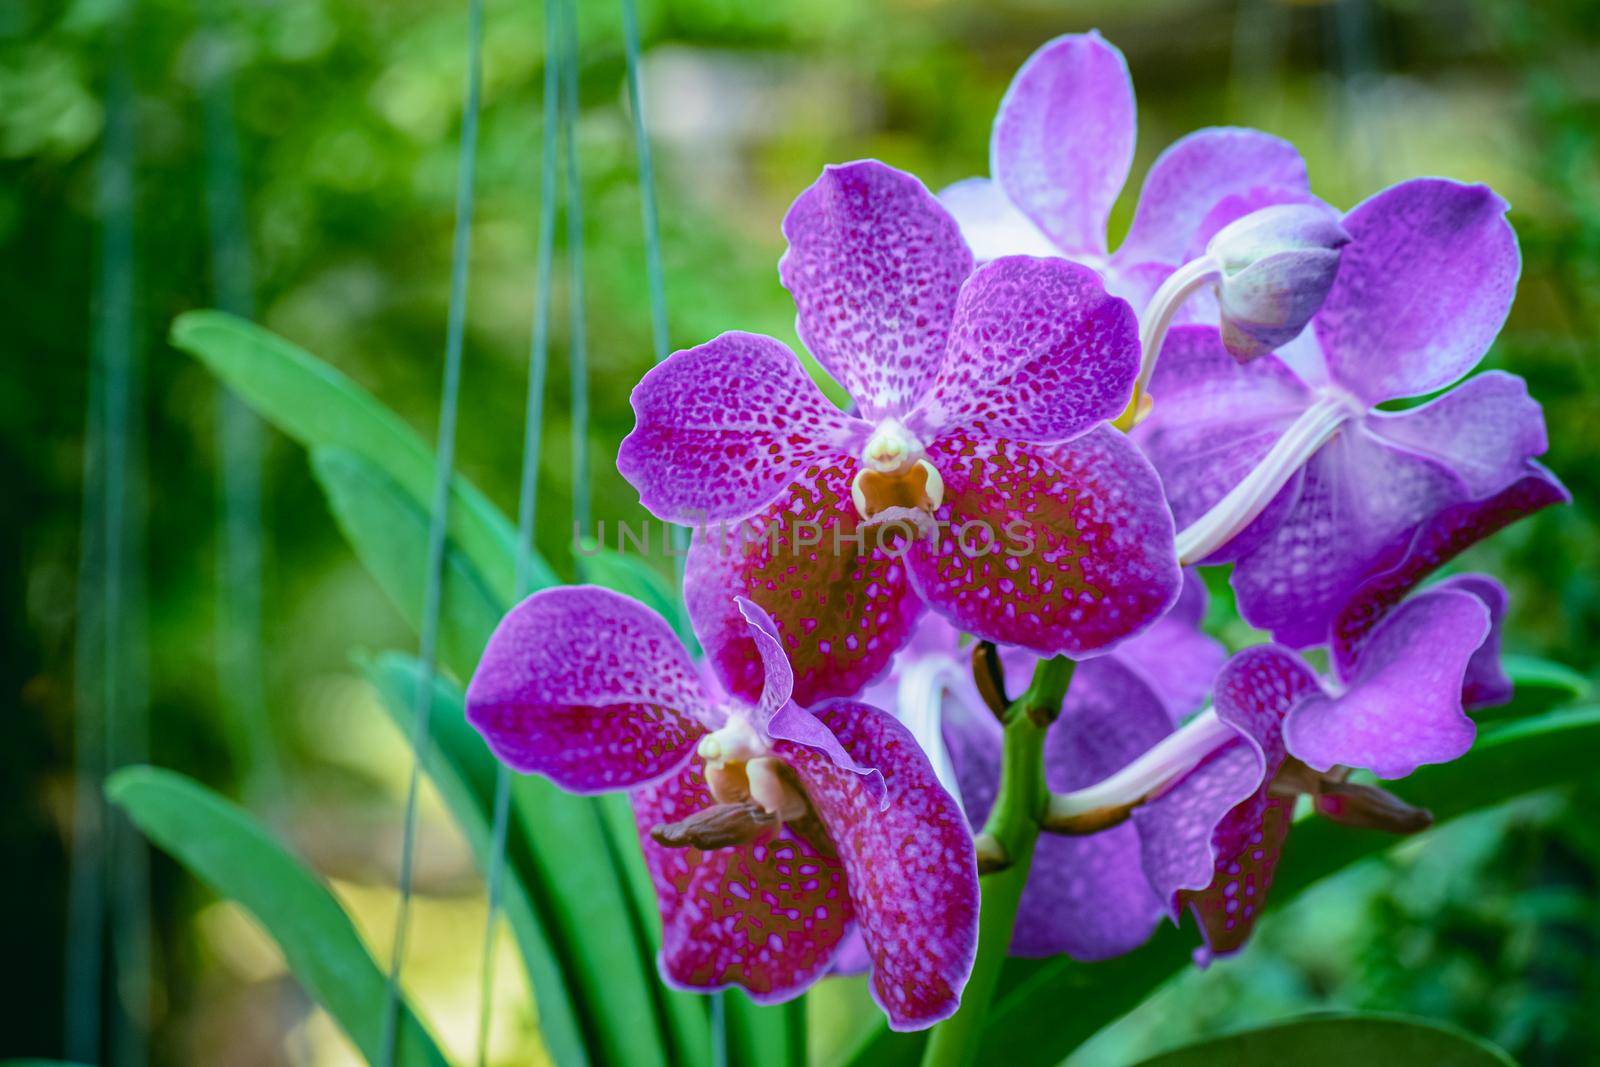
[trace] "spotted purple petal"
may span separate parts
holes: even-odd
[[[956,221],[977,262],[981,263],[1008,255],[1026,255],[1045,256],[1059,254],[1054,245],[1007,197],[997,183],[988,178],[970,178],[950,185],[937,194],[941,203]]]
[[[1304,467],[1297,499],[1261,544],[1239,560],[1231,578],[1242,618],[1294,648],[1326,643],[1333,619],[1347,601],[1351,590],[1369,575],[1392,565],[1402,554],[1416,525],[1466,495],[1459,479],[1438,461],[1385,443],[1357,422],[1344,426]]]
[[[511,610],[494,631],[467,690],[466,715],[501,760],[522,773],[541,773],[569,792],[590,793],[632,787],[667,774],[679,765],[708,727],[718,726],[721,716],[708,705],[693,665],[670,627],[660,616],[634,600],[598,587],[576,586],[541,590]]]
[[[1041,654],[1083,654],[1107,649],[1147,627],[1176,600],[1182,580],[1173,545],[1172,525],[1153,470],[1123,435],[1102,426],[1067,444],[1035,447],[957,432],[940,437],[929,449],[929,458],[943,475],[946,500],[935,516],[943,525],[938,539],[924,538],[913,544],[907,558],[913,579],[927,602],[959,629],[986,639],[1021,646]]]
[[[1059,37],[1043,45],[1020,67],[997,111],[991,142],[991,173],[1011,201],[1066,254],[1104,254],[1107,218],[1131,166],[1136,133],[1134,92],[1123,54],[1094,32]]]
[[[803,746],[781,745],[777,751],[794,769],[816,813],[836,847],[865,945],[873,961],[870,989],[895,1030],[922,1029],[954,1013],[975,957],[979,893],[972,838],[959,806],[939,784],[925,755],[906,729],[883,711],[839,700],[817,708],[817,715],[856,761],[882,770],[889,802],[880,806],[859,776],[840,770],[833,761]]]
[[[872,159],[825,168],[823,175],[794,202],[782,224],[790,246],[779,264],[780,279],[796,300],[798,334],[812,354],[846,388],[867,420],[904,413],[920,398],[942,358],[960,284],[972,270],[973,258],[954,220],[916,178]]]
[[[1513,696],[1514,686],[1501,664],[1501,647],[1502,625],[1509,606],[1509,593],[1498,580],[1486,574],[1462,574],[1445,579],[1435,588],[1462,591],[1477,597],[1489,611],[1490,633],[1468,662],[1462,692],[1462,704],[1469,711],[1507,704]]]
[[[1501,371],[1489,371],[1471,378],[1431,402],[1400,413],[1375,412],[1368,418],[1369,429],[1389,442],[1440,459],[1462,478],[1473,497],[1484,497],[1497,492],[1521,476],[1526,461],[1546,452],[1547,442],[1541,406],[1529,396],[1524,380]]]
[[[1178,528],[1184,528],[1203,516],[1252,470],[1314,398],[1297,376],[1278,358],[1269,354],[1241,366],[1228,354],[1215,327],[1185,326],[1170,331],[1151,382],[1152,413],[1134,437],[1160,473]],[[1275,523],[1258,519],[1256,532],[1263,533]],[[1240,554],[1242,546],[1230,546],[1232,554]]]
[[[651,839],[650,829],[702,811],[715,803],[704,781],[704,766],[695,755],[679,774],[631,793],[641,845],[658,898],[662,922],[661,972],[670,986],[701,992],[739,985],[758,1003],[773,1003],[797,996],[825,973],[855,917],[847,886],[846,866],[838,857],[821,853],[786,827],[748,844],[705,852],[692,848],[665,848]]]
[[[793,353],[777,339],[733,331],[695,348],[677,352],[646,374],[631,393],[637,426],[620,444],[617,468],[640,493],[641,503],[658,518],[687,524],[745,517],[770,503],[808,464],[856,449],[871,429],[837,409],[814,385]]]
[[[763,679],[762,687],[753,709],[753,716],[758,727],[766,728],[773,716],[790,703],[794,687],[794,675],[775,623],[767,613],[747,598],[740,596],[734,599],[735,608],[746,622],[749,637],[759,658]]]
[[[1337,670],[1349,676],[1361,645],[1374,626],[1420,582],[1464,550],[1519,519],[1551,505],[1571,502],[1571,495],[1554,475],[1537,463],[1528,462],[1523,477],[1492,497],[1456,504],[1432,516],[1414,532],[1401,559],[1390,568],[1366,580],[1350,597],[1332,627],[1330,654]]]
[[[1116,416],[1126,404],[1139,366],[1138,324],[1128,303],[1107,294],[1097,272],[1062,259],[1007,256],[980,267],[961,288],[947,352],[926,400],[909,423],[930,437],[947,428],[962,427],[1033,442],[1064,441]]]
[[[1259,829],[1268,804],[1268,784],[1283,760],[1282,719],[1295,703],[1318,691],[1315,675],[1292,652],[1276,646],[1258,645],[1236,655],[1224,666],[1215,683],[1214,706],[1218,719],[1235,729],[1239,738],[1222,746],[1160,796],[1135,810],[1132,818],[1140,834],[1144,869],[1155,891],[1175,921],[1182,905],[1180,892],[1206,890],[1218,876],[1230,877],[1226,866],[1248,846]]]
[[[1293,798],[1269,797],[1259,806],[1260,816],[1248,823],[1248,833],[1241,837],[1235,850],[1219,859],[1216,876],[1204,890],[1183,892],[1179,896],[1194,917],[1205,944],[1193,954],[1197,965],[1204,967],[1214,958],[1233,953],[1244,945],[1264,905],[1293,819]]]
[[[1292,143],[1258,130],[1226,127],[1195,130],[1165,149],[1148,171],[1128,234],[1115,256],[1121,262],[1162,261],[1176,266],[1186,261],[1202,229],[1220,203],[1267,206],[1256,202],[1272,196],[1271,203],[1282,203],[1294,197],[1309,195],[1305,164]]]
[[[922,612],[922,603],[911,590],[893,531],[861,526],[848,489],[855,471],[851,463],[811,469],[761,514],[735,525],[695,531],[685,569],[685,599],[696,634],[729,691],[750,702],[758,699],[764,682],[746,620],[733,602],[736,595],[747,597],[773,618],[795,676],[793,699],[804,707],[828,697],[854,694],[884,671]]]
[[[1479,598],[1459,590],[1433,590],[1413,596],[1378,625],[1361,648],[1346,690],[1338,696],[1312,695],[1290,710],[1283,730],[1288,751],[1316,770],[1326,771],[1337,765],[1366,769],[1383,779],[1401,778],[1423,764],[1446,762],[1466,753],[1474,740],[1475,726],[1462,709],[1463,681],[1468,664],[1490,631],[1489,611]]]
[[[1353,240],[1343,251],[1339,275],[1314,325],[1335,380],[1368,403],[1426,394],[1454,382],[1476,365],[1501,327],[1510,308],[1521,264],[1516,238],[1505,217],[1508,205],[1487,187],[1434,179],[1415,179],[1386,189],[1354,208],[1343,221]]]

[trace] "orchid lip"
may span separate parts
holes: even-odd
[[[852,499],[860,518],[868,520],[890,508],[906,508],[931,512],[943,505],[944,481],[937,469],[925,458],[926,450],[920,438],[892,415],[880,422],[864,446],[861,455],[862,468],[851,482]]]

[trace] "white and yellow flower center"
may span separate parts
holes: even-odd
[[[919,509],[931,513],[943,503],[944,483],[938,471],[925,457],[925,448],[919,438],[893,416],[879,424],[864,446],[861,456],[862,468],[853,479],[851,487],[852,499],[862,520],[868,520],[890,508]]]
[[[709,790],[718,804],[737,804],[752,800],[768,813],[783,821],[798,819],[807,813],[807,803],[791,771],[782,761],[769,755],[770,747],[743,718],[730,717],[726,725],[701,739],[696,750],[705,763],[705,776]]]

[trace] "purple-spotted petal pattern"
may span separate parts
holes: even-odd
[[[1220,858],[1214,880],[1204,890],[1181,893],[1180,897],[1195,919],[1205,944],[1193,954],[1196,964],[1203,968],[1214,958],[1237,951],[1246,941],[1264,905],[1293,817],[1294,799],[1269,796],[1235,851]]]
[[[943,475],[946,500],[935,516],[943,525],[938,539],[924,538],[913,545],[907,558],[913,578],[927,603],[962,631],[1044,654],[1083,654],[1108,648],[1147,627],[1175,601],[1182,583],[1173,545],[1171,520],[1150,465],[1121,434],[1102,426],[1067,444],[1028,447],[1003,440],[960,433],[946,434],[929,447],[929,458]]]
[[[1242,617],[1253,625],[1271,631],[1276,639],[1295,648],[1326,643],[1332,622],[1349,597],[1349,591],[1368,575],[1392,565],[1400,557],[1416,525],[1466,495],[1458,478],[1436,460],[1388,445],[1359,424],[1347,424],[1304,467],[1297,500],[1261,545],[1238,561],[1232,579]]]
[[[1268,206],[1260,201],[1272,196],[1271,203],[1282,203],[1297,195],[1308,195],[1309,186],[1304,161],[1290,142],[1257,130],[1242,128],[1207,128],[1190,133],[1164,150],[1147,174],[1128,235],[1117,252],[1118,260],[1127,262],[1160,261],[1176,265],[1186,261],[1199,233],[1219,204],[1225,201],[1243,205]]]
[[[1429,393],[1458,380],[1478,362],[1501,327],[1510,308],[1521,264],[1516,238],[1505,217],[1507,203],[1487,187],[1434,179],[1415,179],[1384,190],[1354,208],[1343,221],[1353,240],[1343,251],[1339,275],[1314,325],[1335,380],[1369,403]]]
[[[925,403],[913,417],[912,426],[926,429],[929,437],[946,428],[961,427],[1032,442],[1063,442],[1118,414],[1127,402],[1139,364],[1138,324],[1128,303],[1107,294],[1097,272],[1062,259],[1008,256],[979,268],[961,288],[948,350]]]
[[[621,444],[617,461],[619,471],[639,491],[642,505],[660,519],[688,524],[745,517],[771,502],[799,472],[818,459],[856,448],[871,429],[837,409],[817,388],[789,348],[771,337],[731,331],[695,348],[676,352],[645,375],[631,394],[637,425]]]
[[[925,755],[907,730],[883,711],[840,700],[818,707],[817,715],[855,760],[881,769],[888,791],[888,804],[880,807],[858,776],[840,770],[833,762],[808,748],[785,744],[776,749],[795,771],[813,807],[837,849],[865,945],[873,961],[870,989],[895,1030],[921,1029],[949,1016],[957,1007],[975,956],[979,894],[972,838],[958,804],[940,786]]]
[[[1501,634],[1503,622],[1509,606],[1509,593],[1498,580],[1486,574],[1464,574],[1451,577],[1439,583],[1437,588],[1466,592],[1478,598],[1489,611],[1490,633],[1468,662],[1462,689],[1462,704],[1468,711],[1502,705],[1510,702],[1515,687],[1501,665]]]
[[[1179,529],[1188,526],[1205,514],[1253,469],[1300,414],[1314,401],[1311,392],[1281,360],[1269,354],[1240,366],[1224,348],[1217,328],[1187,325],[1170,331],[1150,383],[1155,408],[1134,436],[1161,475]]]
[[[792,999],[825,973],[855,918],[847,886],[845,866],[837,856],[823,854],[786,828],[745,845],[704,852],[693,848],[665,848],[649,836],[655,826],[680,820],[715,804],[704,781],[704,765],[696,755],[676,776],[631,793],[641,845],[658,898],[662,922],[661,972],[671,986],[701,992],[739,985],[759,1004]]]
[[[760,660],[763,682],[759,696],[752,711],[757,727],[765,728],[773,716],[790,704],[794,686],[794,673],[786,654],[776,625],[768,614],[752,601],[742,596],[735,598],[735,607],[747,624],[749,637]]]
[[[1066,254],[1104,253],[1107,218],[1131,166],[1136,134],[1135,105],[1132,83],[1122,53],[1094,32],[1059,37],[1043,45],[1019,69],[998,109],[991,140],[991,173],[1011,201]]]
[[[633,600],[596,586],[557,587],[534,594],[507,614],[491,637],[466,693],[466,716],[501,760],[522,773],[541,773],[569,792],[589,793],[633,787],[671,772],[693,748],[708,726],[718,725],[720,716],[707,703],[695,669],[669,625],[657,614]]]
[[[941,203],[956,221],[976,260],[981,263],[1007,255],[1045,256],[1058,254],[1054,245],[1006,196],[997,183],[987,178],[971,178],[951,184],[937,195]]]
[[[1235,729],[1239,738],[1222,746],[1159,797],[1135,810],[1132,818],[1140,834],[1145,874],[1174,919],[1179,915],[1181,892],[1206,890],[1218,876],[1229,877],[1225,865],[1250,845],[1268,805],[1268,784],[1283,760],[1282,717],[1299,701],[1318,692],[1316,677],[1291,651],[1264,644],[1235,655],[1217,676],[1213,703],[1219,719]]]
[[[1368,579],[1355,591],[1337,617],[1331,633],[1330,657],[1344,677],[1350,674],[1362,643],[1388,611],[1429,575],[1469,547],[1515,521],[1553,504],[1570,503],[1571,495],[1554,475],[1537,463],[1528,462],[1523,476],[1495,496],[1453,505],[1432,516],[1415,531],[1401,559],[1390,568]]]
[[[796,301],[798,333],[809,350],[850,393],[867,419],[903,413],[922,395],[943,354],[959,287],[973,267],[973,259],[956,223],[916,178],[874,160],[826,167],[824,174],[793,203],[782,225],[790,246],[779,264],[780,279]]]
[[[1412,597],[1375,628],[1363,646],[1345,692],[1338,696],[1313,695],[1291,710],[1283,728],[1287,750],[1313,768],[1324,772],[1337,765],[1366,769],[1383,779],[1406,777],[1420,765],[1451,761],[1470,749],[1476,728],[1462,709],[1462,686],[1468,663],[1490,633],[1489,611],[1479,598],[1457,590],[1435,590]]]
[[[1524,380],[1501,371],[1491,371],[1475,376],[1436,399],[1413,409],[1397,413],[1375,412],[1368,419],[1370,430],[1390,443],[1437,458],[1448,465],[1465,482],[1471,497],[1485,497],[1502,489],[1521,476],[1526,461],[1546,452],[1547,440],[1541,406],[1529,396]]]
[[[795,675],[793,699],[804,707],[829,697],[854,694],[886,669],[895,651],[906,641],[923,606],[910,586],[893,530],[861,526],[849,490],[854,464],[810,469],[765,511],[732,527],[696,530],[686,562],[684,595],[696,634],[729,691],[750,702],[758,699],[764,681],[746,620],[733,602],[736,595],[748,598],[773,618]]]

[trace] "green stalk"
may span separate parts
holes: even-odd
[[[981,904],[976,962],[956,1014],[933,1029],[923,1060],[924,1067],[963,1067],[975,1060],[978,1042],[1003,966],[1049,795],[1044,776],[1043,746],[1046,732],[1059,713],[1076,664],[1062,656],[1039,662],[1027,690],[1006,709],[1000,783],[996,802],[979,837],[980,866],[997,861],[1004,865],[980,876]]]

